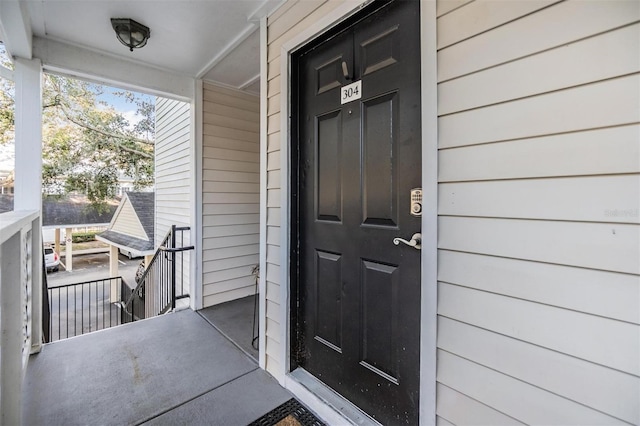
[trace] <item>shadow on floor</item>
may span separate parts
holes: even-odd
[[[254,360],[258,361],[258,338],[255,339],[255,348],[252,346],[254,321],[254,306],[257,311],[257,306],[255,306],[256,296],[250,296],[243,298],[209,307],[197,312],[201,315],[224,335]],[[258,325],[256,317],[255,330],[255,336],[257,336]]]
[[[44,345],[40,353],[30,357],[23,387],[23,425],[110,425],[141,424],[246,425],[290,399],[292,395],[212,326],[200,315],[188,309],[182,311],[75,337]]]

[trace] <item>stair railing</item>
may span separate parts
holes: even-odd
[[[122,312],[124,323],[163,314],[174,310],[176,306],[176,300],[190,296],[184,287],[184,267],[185,263],[184,252],[195,249],[193,245],[184,246],[185,232],[189,231],[191,227],[179,227],[173,224],[142,274],[136,278],[136,286],[127,297],[125,291],[121,293],[125,301]]]

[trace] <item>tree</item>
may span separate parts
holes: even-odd
[[[0,145],[13,141],[14,137],[14,86],[12,81],[4,78],[0,77]],[[9,61],[3,44],[0,42],[0,66],[8,69],[12,69],[12,63]]]
[[[133,178],[135,188],[142,188],[153,184],[154,172],[155,106],[150,98],[128,91],[113,91],[114,96],[124,99],[136,108],[139,121],[132,123],[119,111],[110,106],[99,97],[105,92],[103,86],[58,75],[44,74],[43,85],[43,186],[47,192],[62,194],[72,192],[84,193],[94,205],[99,206],[114,197],[120,174]],[[0,145],[14,140],[14,91],[13,82],[1,78],[0,96]]]
[[[113,93],[136,106],[137,112],[142,118],[138,123],[130,123],[123,114],[99,99],[104,87],[91,83],[55,75],[45,74],[44,84],[43,115],[43,185],[51,190],[86,193],[92,203],[99,204],[114,196],[120,172],[134,179],[134,186],[138,188],[153,184],[154,162],[154,104],[142,97],[127,90]]]

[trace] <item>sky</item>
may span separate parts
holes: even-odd
[[[13,170],[14,166],[14,144],[8,144],[6,145],[0,145],[0,171],[6,171]]]
[[[107,102],[116,109],[122,112],[131,112],[135,113],[135,104],[128,102],[122,97],[114,95],[114,92],[123,91],[122,89],[115,88],[108,86],[103,86],[104,93],[97,99]],[[149,101],[153,100],[155,97],[137,92],[133,92]]]
[[[136,115],[136,108],[135,104],[128,102],[122,97],[114,95],[114,92],[122,90],[108,86],[104,86],[104,92],[98,99],[106,102],[122,113],[126,119],[130,122],[131,126],[135,125],[140,118]],[[5,145],[0,145],[0,171],[8,171],[14,169],[15,159],[15,152],[13,144],[9,144]],[[155,97],[149,95],[138,93],[141,96],[147,98],[146,100],[153,101]]]

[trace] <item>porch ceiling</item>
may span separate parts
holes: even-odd
[[[4,7],[0,14],[0,28],[6,34],[0,34],[10,52],[17,56],[25,56],[25,43],[30,44],[29,35],[87,49],[164,71],[220,83],[251,92],[257,93],[259,86],[259,19],[280,5],[281,0],[207,0],[185,1],[176,0],[158,1],[138,0],[126,1],[43,0],[33,1],[29,0],[15,3],[22,3],[19,13],[16,8]],[[151,28],[151,36],[146,46],[131,52],[116,39],[109,19],[117,17],[131,18]],[[16,28],[16,13],[20,14],[26,28]]]

